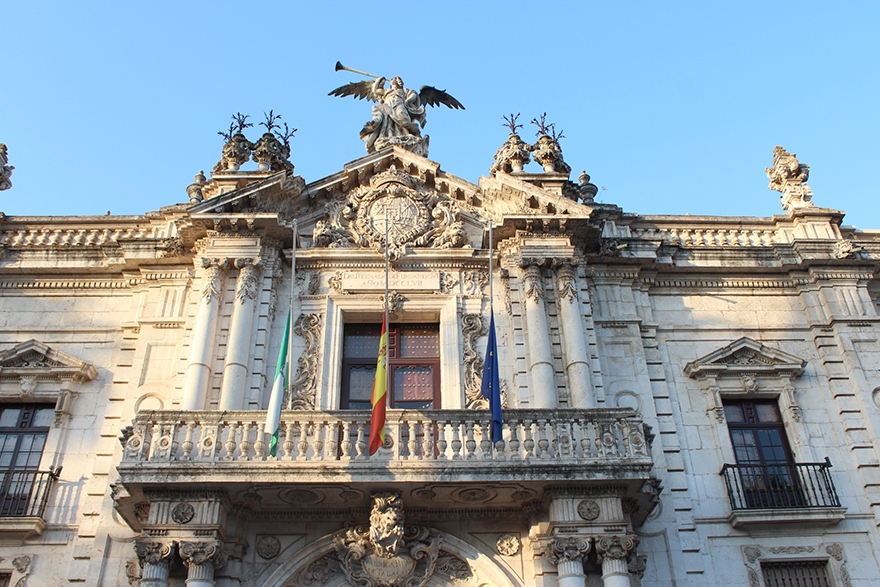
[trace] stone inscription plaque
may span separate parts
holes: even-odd
[[[432,291],[439,290],[440,284],[440,272],[397,272],[391,271],[389,275],[388,285],[390,290],[399,291]],[[346,291],[373,290],[385,290],[385,272],[370,272],[344,271],[342,278],[342,289]]]

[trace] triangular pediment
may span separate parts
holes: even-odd
[[[296,218],[301,234],[312,234],[313,247],[384,249],[384,235],[379,225],[383,224],[385,209],[392,217],[391,247],[399,255],[405,248],[465,248],[485,242],[488,220],[493,219],[498,238],[505,238],[518,230],[555,231],[575,230],[590,219],[592,208],[565,196],[562,186],[568,182],[565,176],[524,174],[520,177],[504,173],[482,178],[477,185],[442,171],[438,163],[398,147],[391,147],[350,162],[342,171],[309,184],[289,173],[228,172],[216,174],[202,189],[204,194],[213,196],[192,206],[189,211],[193,219],[209,230],[264,229],[268,235],[279,222],[289,226]]]
[[[798,357],[775,348],[768,346],[748,337],[743,337],[698,359],[687,364],[684,369],[685,374],[692,378],[709,375],[717,377],[722,376],[739,376],[745,373],[756,374],[785,374],[791,376],[797,376],[802,373],[806,365],[806,361]]]
[[[93,365],[79,360],[63,352],[53,349],[38,341],[32,339],[14,346],[10,349],[0,352],[0,378],[6,379],[11,378],[30,377],[62,379],[70,379],[80,381],[90,381],[96,377],[97,371]]]

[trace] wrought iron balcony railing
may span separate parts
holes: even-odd
[[[632,461],[650,465],[650,434],[641,420],[631,409],[614,408],[585,410],[505,410],[504,439],[493,444],[484,433],[484,421],[489,414],[468,410],[442,410],[426,411],[388,410],[386,426],[386,446],[371,457],[368,453],[370,413],[366,411],[288,411],[282,413],[280,445],[276,456],[270,456],[264,411],[181,411],[141,412],[123,436],[124,447],[123,464],[173,462],[202,462],[220,464],[225,462],[288,461],[326,466],[360,462],[378,464],[429,462],[453,464],[467,462],[510,464],[514,462],[569,462],[609,464]]]
[[[45,509],[50,491],[62,470],[59,468],[53,471],[0,470],[0,517],[42,517]]]
[[[824,463],[806,463],[752,464],[724,465],[721,473],[725,480],[731,505],[734,510],[811,508],[822,507],[840,507],[840,502],[829,472],[831,464],[827,457]]]

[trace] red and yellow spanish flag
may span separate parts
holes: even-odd
[[[380,340],[378,358],[373,390],[371,398],[372,410],[370,433],[369,455],[373,455],[384,444],[386,431],[385,424],[386,420],[387,366],[387,349],[388,345],[387,322],[387,314],[383,319]]]

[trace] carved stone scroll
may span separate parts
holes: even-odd
[[[306,340],[306,347],[298,360],[297,372],[290,386],[292,395],[288,401],[291,410],[315,410],[315,403],[317,387],[317,375],[319,368],[319,350],[322,325],[322,316],[318,314],[301,314],[294,324],[294,333]]]
[[[467,409],[488,409],[488,400],[481,394],[482,374],[484,365],[483,360],[476,349],[476,341],[488,332],[488,325],[484,323],[483,317],[478,314],[467,314],[462,317],[462,332],[464,340],[463,359],[464,366],[466,405]]]

